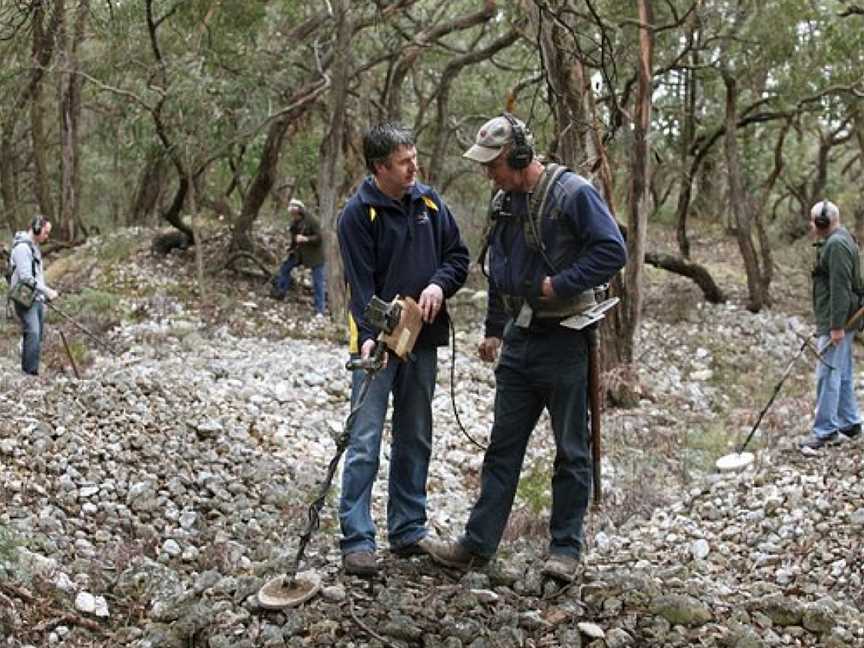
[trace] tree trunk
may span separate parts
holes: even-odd
[[[765,298],[759,262],[752,240],[752,220],[743,182],[741,177],[740,162],[737,140],[737,81],[729,71],[723,71],[723,77],[726,88],[726,128],[724,138],[724,146],[729,186],[730,202],[734,219],[736,237],[745,267],[749,299],[747,307],[751,312],[759,312],[765,304]]]
[[[697,82],[695,67],[699,65],[699,58],[698,49],[693,45],[696,38],[695,30],[692,21],[688,23],[687,34],[688,44],[692,51],[691,58],[694,67],[684,70],[684,111],[681,128],[680,153],[680,188],[676,213],[676,237],[680,253],[684,259],[688,259],[690,255],[690,244],[687,232],[687,220],[692,192],[693,170],[689,163],[690,154],[695,134]]]
[[[268,197],[277,177],[279,160],[283,141],[291,121],[291,116],[287,114],[271,122],[255,176],[245,197],[240,215],[232,225],[232,236],[230,251],[235,252],[241,250],[251,252],[255,249],[252,239],[252,226],[262,206]]]
[[[319,214],[321,222],[325,256],[327,263],[327,293],[331,316],[339,322],[347,310],[343,271],[336,233],[337,209],[337,192],[341,182],[342,147],[346,126],[347,104],[351,70],[350,44],[352,35],[352,17],[350,13],[350,0],[333,0],[333,7],[336,20],[336,30],[335,57],[332,69],[332,85],[330,95],[330,119],[327,131],[321,145],[319,160],[318,183],[320,190]]]
[[[80,151],[79,128],[81,112],[81,99],[82,77],[78,73],[78,49],[84,39],[86,23],[90,8],[90,0],[79,0],[72,35],[68,37],[65,29],[60,41],[61,74],[60,79],[60,97],[61,183],[59,221],[63,236],[67,240],[74,240],[78,235],[82,224],[80,218],[80,166],[79,161]]]
[[[622,334],[620,338],[622,359],[629,365],[634,362],[634,341],[641,319],[645,245],[647,225],[649,160],[648,141],[651,129],[653,36],[651,29],[653,14],[651,0],[637,0],[640,26],[639,33],[638,83],[634,111],[633,150],[631,160],[631,182],[628,200],[628,259],[624,277],[628,298],[622,305]]]
[[[139,181],[130,206],[126,225],[147,224],[159,206],[160,198],[165,190],[165,184],[167,177],[168,166],[160,148],[151,151],[141,172]]]
[[[583,62],[571,54],[579,49],[573,46],[573,35],[577,33],[577,27],[574,23],[574,13],[569,10],[569,0],[555,0],[549,3],[549,10],[557,13],[557,20],[551,20],[532,2],[525,3],[525,8],[532,26],[538,33],[541,53],[546,67],[550,106],[555,117],[558,160],[586,176],[590,174],[590,141],[593,117],[589,110],[589,102],[585,95],[591,92]]]

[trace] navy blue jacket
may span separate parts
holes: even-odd
[[[349,301],[350,351],[357,354],[365,341],[376,337],[377,333],[364,319],[363,312],[374,294],[387,302],[398,296],[419,299],[420,294],[431,282],[440,286],[446,299],[456,293],[466,280],[469,262],[469,254],[454,218],[441,197],[430,187],[417,182],[401,202],[380,192],[370,175],[361,185],[345,206],[338,223],[338,238],[347,282],[350,290]],[[424,325],[416,343],[419,347],[448,345],[448,321],[445,302],[434,321]]]
[[[527,245],[522,220],[528,217],[528,193],[509,193],[509,212],[498,216],[490,233],[488,257],[489,267],[489,304],[485,326],[485,336],[502,337],[506,321],[515,314],[505,309],[501,296],[506,295],[536,302],[542,295],[542,282],[545,276],[550,276],[556,297],[570,298],[606,282],[626,264],[626,247],[619,229],[606,204],[597,191],[570,171],[565,171],[551,188],[542,217],[542,238],[546,248],[546,255],[557,267],[551,268],[542,254],[533,250]]]

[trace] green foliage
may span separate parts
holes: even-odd
[[[0,524],[0,568],[6,565],[10,565],[14,564],[17,558],[16,550],[20,543],[7,528]]]
[[[540,515],[549,508],[551,501],[550,491],[552,468],[550,463],[545,460],[539,459],[525,471],[524,467],[517,491],[517,499],[535,515]]]

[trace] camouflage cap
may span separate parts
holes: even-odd
[[[500,155],[504,148],[513,141],[512,125],[506,117],[499,116],[491,119],[481,126],[475,139],[475,143],[464,153],[462,157],[484,164],[489,163]],[[527,144],[533,147],[533,138],[522,121],[514,117],[516,124],[522,128]]]
[[[288,212],[305,212],[305,206],[303,202],[297,199],[292,198],[289,203],[288,208]]]

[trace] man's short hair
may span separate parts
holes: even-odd
[[[413,131],[395,122],[382,122],[369,128],[363,135],[363,153],[367,170],[374,175],[376,170],[374,165],[386,162],[390,155],[401,146],[415,146],[415,139]]]

